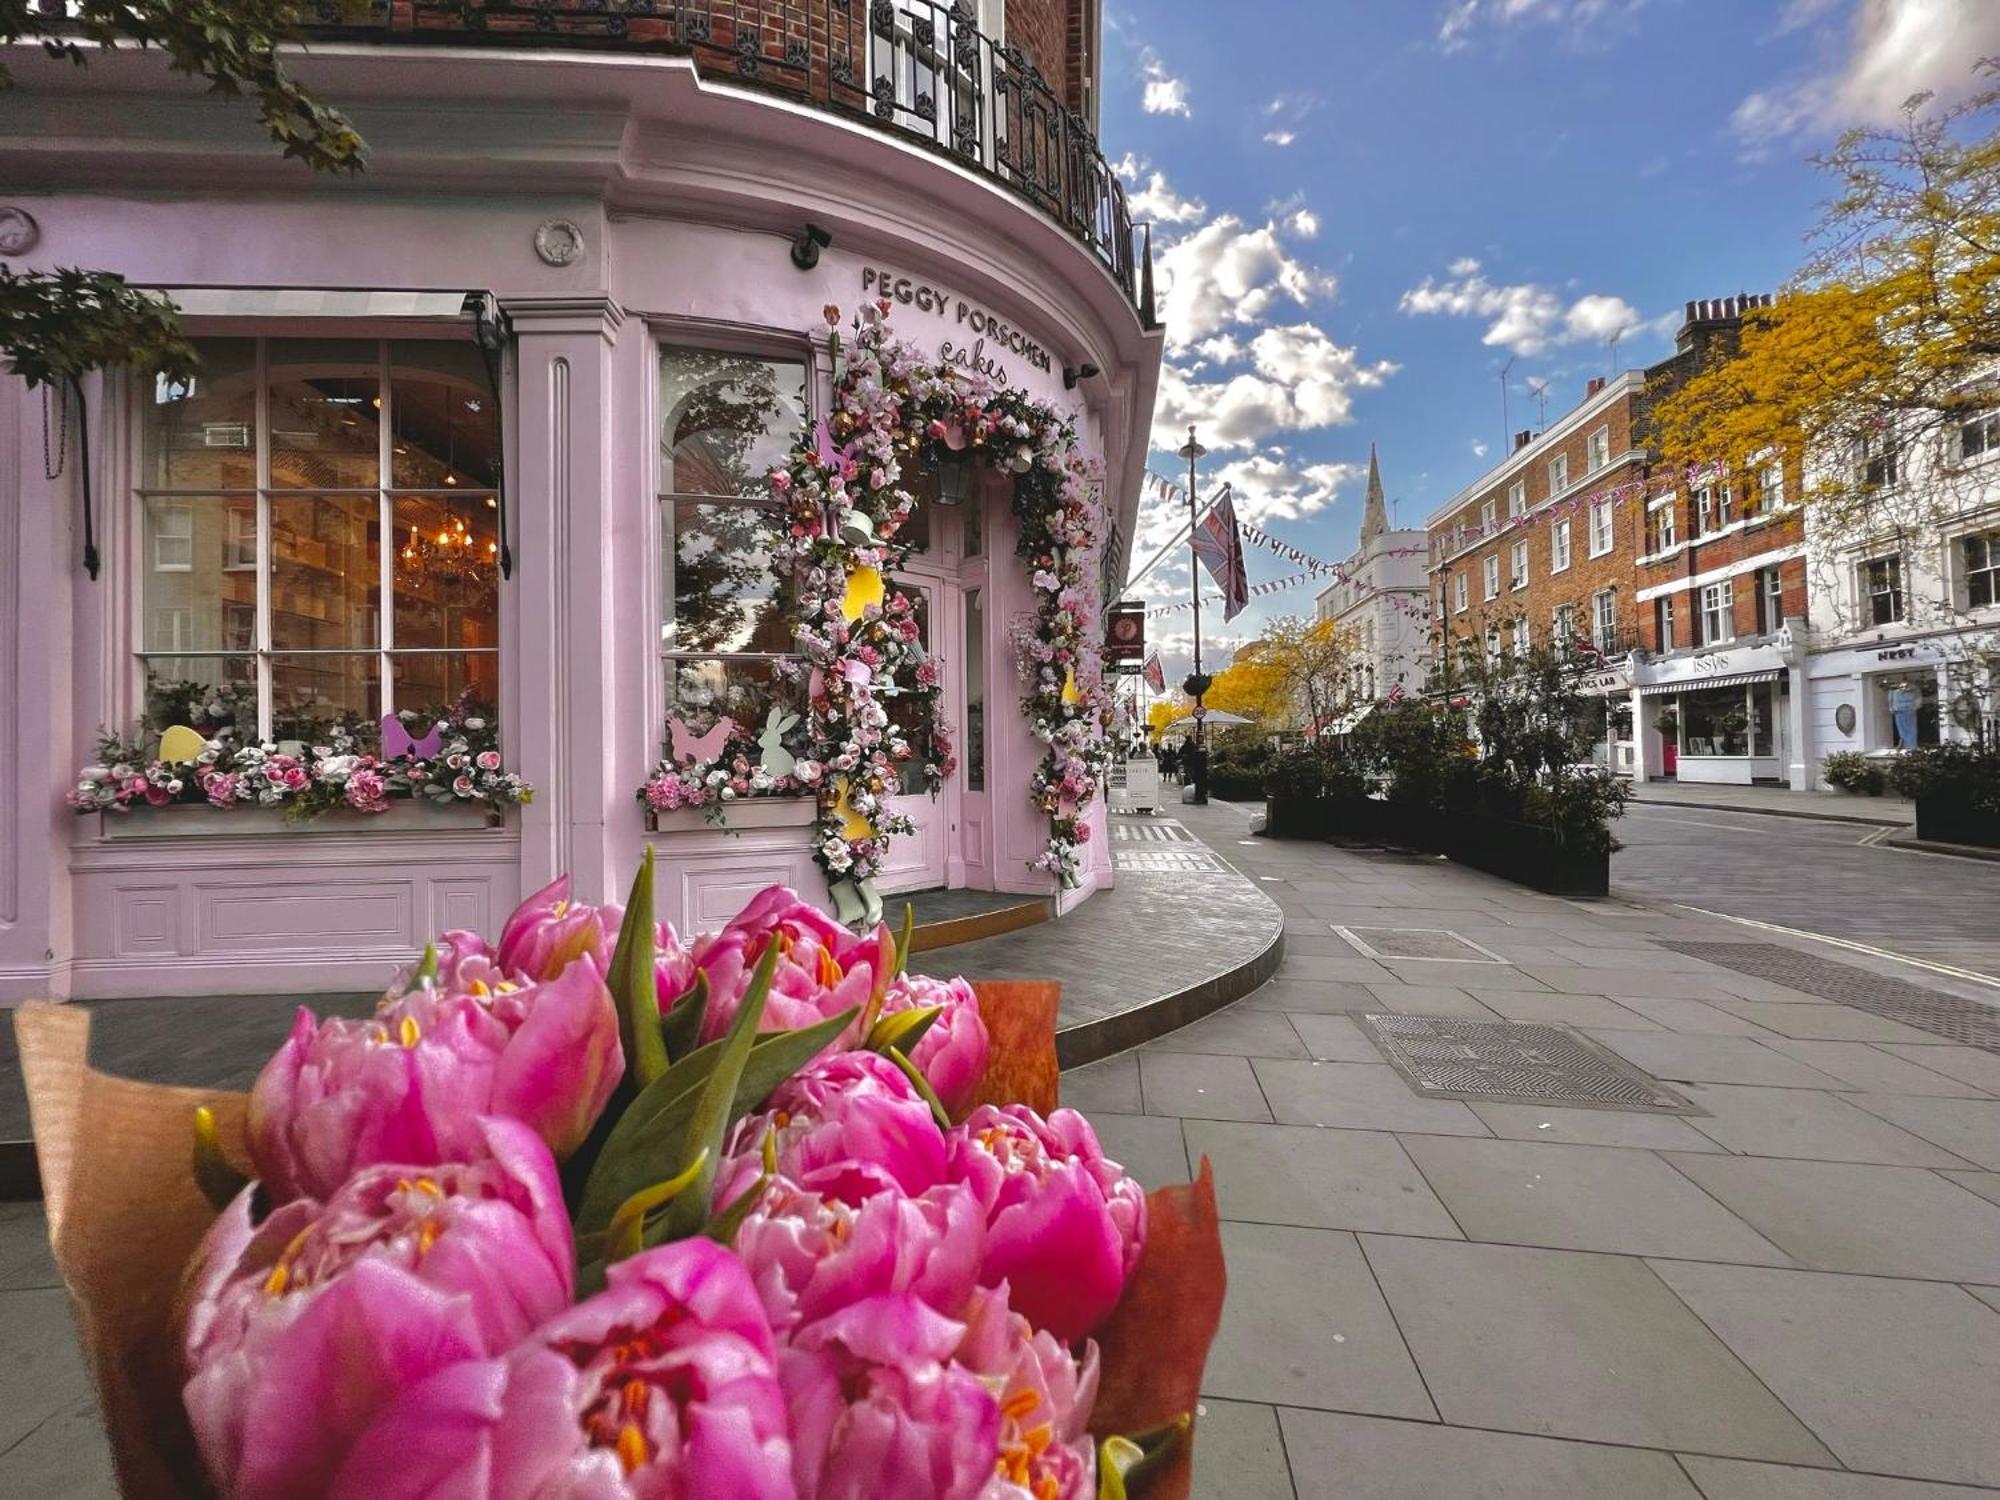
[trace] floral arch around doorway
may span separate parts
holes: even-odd
[[[917,503],[902,482],[906,463],[976,462],[1012,477],[1020,562],[1028,569],[1037,609],[1013,639],[1026,722],[1045,750],[1028,792],[1050,823],[1047,843],[1030,864],[1070,887],[1079,883],[1088,814],[1104,779],[1110,703],[1096,640],[1103,519],[1101,466],[1081,451],[1072,420],[1045,404],[952,366],[932,363],[891,337],[886,300],[864,308],[844,342],[837,307],[825,309],[835,369],[831,411],[806,429],[768,481],[784,517],[772,561],[796,589],[796,676],[803,678],[805,712],[789,745],[732,734],[709,756],[696,747],[660,764],[638,794],[655,811],[696,805],[720,822],[727,803],[745,797],[813,794],[818,799],[812,850],[843,910],[870,909],[888,841],[912,827],[887,805],[902,766],[916,761],[926,790],[937,791],[956,767],[942,717],[938,665],[925,655],[911,601],[888,581],[912,550],[901,534]],[[899,698],[915,709],[893,722],[889,704]]]

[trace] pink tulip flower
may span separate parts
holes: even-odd
[[[708,976],[709,996],[702,1039],[711,1042],[724,1034],[736,1014],[756,966],[768,945],[775,942],[781,954],[759,1029],[767,1031],[805,1027],[853,1007],[864,1007],[887,982],[894,963],[895,941],[884,925],[857,937],[784,886],[773,886],[760,891],[720,932],[696,938],[689,952],[690,966],[674,993],[684,990],[696,967]],[[835,1040],[834,1050],[857,1044],[859,1017],[855,1028]]]
[[[946,981],[920,975],[905,975],[890,984],[882,1009],[884,1016],[911,1009],[941,1007],[941,1012],[909,1055],[949,1114],[956,1115],[971,1103],[986,1072],[989,1056],[989,1035],[982,1018],[976,992],[962,977]]]
[[[1037,1331],[1011,1307],[1005,1285],[975,1293],[965,1312],[966,1334],[955,1354],[957,1362],[981,1377],[998,1398],[1000,1419],[996,1474],[980,1500],[1094,1500],[1096,1493],[1095,1448],[1087,1430],[1099,1383],[1098,1346],[1087,1341],[1080,1360],[1048,1330]]]
[[[303,1196],[324,1200],[358,1168],[383,1161],[417,1165],[477,1159],[485,1147],[475,1119],[488,1113],[519,1120],[533,1128],[559,1157],[566,1157],[585,1139],[623,1073],[624,1061],[612,999],[590,963],[579,959],[546,984],[472,981],[465,992],[447,993],[427,986],[390,1000],[370,1019],[316,1021],[303,1007],[286,1042],[264,1069],[251,1092],[247,1124],[251,1156],[274,1202]]]
[[[600,978],[608,975],[623,915],[621,906],[610,904],[592,906],[570,900],[570,877],[564,874],[524,900],[505,922],[493,955],[504,970],[537,981],[553,979],[575,958],[588,957]]]
[[[795,1500],[791,1452],[771,1333],[746,1270],[726,1249],[700,1238],[664,1245],[611,1265],[606,1290],[560,1313],[504,1356],[457,1364],[403,1395],[358,1441],[327,1492],[335,1500],[437,1500],[445,1496],[495,1500]]]
[[[946,1141],[924,1100],[894,1063],[876,1053],[842,1052],[807,1065],[775,1090],[762,1114],[747,1116],[736,1124],[727,1144],[718,1184],[735,1185],[746,1171],[754,1175],[766,1133],[773,1133],[779,1173],[803,1188],[856,1205],[886,1188],[916,1197],[945,1179]]]
[[[780,1356],[780,1371],[791,1421],[795,1468],[801,1500],[976,1500],[995,1476],[1000,1422],[997,1400],[980,1377],[951,1361],[965,1328],[911,1294],[870,1297],[795,1332]]]
[[[977,1199],[962,1185],[943,1184],[914,1199],[887,1189],[854,1205],[803,1189],[781,1177],[770,1184],[734,1236],[733,1248],[749,1269],[775,1331],[781,1336],[871,1296],[909,1293],[948,1316],[956,1316],[974,1292],[984,1252],[985,1214]]]
[[[203,1458],[222,1492],[235,1500],[319,1494],[356,1436],[403,1392],[450,1364],[503,1352],[570,1303],[573,1249],[554,1161],[540,1139],[515,1121],[479,1120],[489,1153],[475,1164],[432,1167],[383,1165],[362,1170],[324,1205],[296,1199],[251,1228],[252,1189],[246,1189],[213,1226],[196,1260],[184,1329],[185,1403]]]
[[[950,1177],[969,1184],[988,1212],[988,1248],[980,1281],[987,1286],[1010,1283],[1014,1309],[1065,1342],[1086,1336],[1114,1307],[1143,1250],[1147,1208],[1143,1191],[1117,1164],[1106,1158],[1086,1118],[1074,1111],[1060,1108],[1044,1120],[1025,1106],[989,1107],[980,1108],[949,1134]]]

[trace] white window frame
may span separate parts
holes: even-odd
[[[1586,443],[1586,473],[1596,473],[1610,464],[1610,439],[1609,428],[1606,424],[1591,432]]]
[[[1729,526],[1732,497],[1730,487],[1720,480],[1696,487],[1693,496],[1694,536],[1697,540],[1719,534]]]
[[[1496,554],[1489,554],[1482,561],[1483,598],[1488,602],[1498,597],[1500,590],[1500,557]]]
[[[1603,589],[1593,595],[1591,624],[1593,643],[1601,654],[1610,654],[1615,647],[1617,629],[1615,589]]]
[[[1469,606],[1469,584],[1467,572],[1462,570],[1453,575],[1453,605],[1455,613],[1465,613]]]
[[[1612,550],[1615,542],[1615,521],[1612,499],[1599,497],[1590,503],[1588,514],[1588,545],[1589,555],[1594,558],[1604,556]]]
[[[1908,603],[1902,554],[1890,553],[1862,559],[1856,566],[1857,612],[1862,624],[1867,627],[1906,623]],[[1877,618],[1875,604],[1878,598],[1889,599],[1891,612],[1886,618]],[[1876,588],[1873,572],[1879,565],[1890,584],[1885,588]]]
[[[152,571],[156,573],[188,573],[193,571],[195,543],[194,508],[193,502],[160,501],[151,507]],[[164,528],[161,523],[170,518],[176,523],[172,530]]]
[[[1773,514],[1785,505],[1783,466],[1780,460],[1773,459],[1759,466],[1757,477],[1757,512],[1760,516]]]
[[[1552,612],[1551,641],[1559,649],[1566,649],[1575,642],[1575,605],[1565,604],[1556,607]]]
[[[1558,573],[1568,570],[1572,561],[1572,546],[1571,523],[1567,518],[1555,522],[1551,530],[1551,573]]]
[[[1551,498],[1569,487],[1569,462],[1567,454],[1558,454],[1549,460],[1547,465],[1548,491]]]
[[[1698,645],[1724,644],[1735,640],[1733,605],[1733,580],[1722,581],[1702,586],[1697,597],[1696,617],[1699,633]]]
[[[1510,483],[1507,493],[1507,512],[1510,519],[1518,519],[1524,516],[1527,510],[1526,489],[1526,479],[1516,479]]]
[[[1519,590],[1527,587],[1530,580],[1530,546],[1529,541],[1523,540],[1513,544],[1511,551],[1510,566],[1510,580],[1512,589]]]
[[[1671,550],[1678,545],[1677,520],[1677,507],[1674,495],[1668,494],[1649,503],[1648,509],[1649,523],[1652,534],[1650,539],[1656,554],[1662,554]]]
[[[1516,657],[1526,657],[1532,649],[1531,627],[1527,618],[1524,614],[1513,622],[1512,633],[1513,637],[1512,648]]]
[[[1958,577],[1958,594],[1963,608],[1970,609],[1985,609],[2000,607],[2000,529],[1966,533],[1954,538],[1952,544],[1953,564]],[[1976,574],[1986,581],[1987,599],[1977,602],[1973,597],[1973,582]],[[1968,546],[1979,542],[1984,552],[1984,564],[1975,568],[1971,562]]]
[[[1855,477],[1857,485],[1865,489],[1896,487],[1902,480],[1901,448],[1888,433],[1856,437],[1854,445]]]
[[[2000,408],[1992,408],[1957,424],[1953,436],[1954,455],[1960,464],[1982,464],[1992,461],[2000,452]],[[1967,437],[1976,430],[1980,435],[1978,448],[1968,451]]]
[[[1480,505],[1480,526],[1482,535],[1490,535],[1497,529],[1497,502],[1489,498]]]
[[[1678,623],[1675,602],[1677,596],[1669,591],[1656,599],[1655,622],[1659,651],[1669,652],[1677,648]]]

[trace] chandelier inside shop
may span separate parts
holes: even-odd
[[[395,570],[398,583],[408,591],[445,603],[470,602],[486,592],[494,583],[498,560],[497,539],[479,540],[460,516],[451,516],[432,533],[413,524],[403,545],[396,551]]]

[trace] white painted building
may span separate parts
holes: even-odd
[[[1369,475],[1358,549],[1341,564],[1340,577],[1315,596],[1315,619],[1335,622],[1353,643],[1354,659],[1348,688],[1351,700],[1368,705],[1386,696],[1397,683],[1411,695],[1423,689],[1427,654],[1427,534],[1423,529],[1399,530],[1390,527],[1375,449],[1371,443]]]

